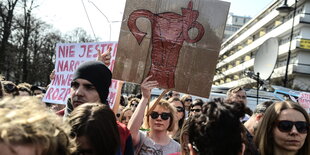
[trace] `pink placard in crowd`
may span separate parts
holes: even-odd
[[[51,82],[47,91],[43,99],[43,102],[61,104],[66,104],[68,98],[70,94],[70,86],[75,69],[82,63],[86,61],[96,60],[97,56],[97,50],[106,51],[110,45],[112,49],[111,54],[111,63],[109,67],[110,70],[113,71],[115,59],[117,48],[117,42],[96,42],[92,43],[58,43],[56,46],[56,53],[55,74],[55,78]],[[118,82],[117,80],[113,80],[109,90],[110,91],[108,99],[109,104],[112,109],[114,107],[117,92]]]

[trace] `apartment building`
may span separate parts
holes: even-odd
[[[242,16],[234,15],[233,13],[229,13],[227,20],[226,27],[225,26],[224,36],[223,40],[225,41],[226,40],[236,32],[245,24],[252,19],[251,18],[251,17],[246,16]]]
[[[287,58],[289,51],[289,47],[291,47],[291,54],[287,72],[288,78],[286,85],[287,87],[298,90],[310,91],[310,0],[287,0],[287,5],[295,8],[295,3],[296,1],[296,12],[294,17],[294,11],[291,11],[287,16],[282,16],[276,9],[283,5],[284,0],[276,0],[268,6],[256,16],[243,26],[235,33],[223,42],[219,57],[219,61],[216,68],[216,74],[214,77],[213,84],[218,86],[229,87],[240,85],[248,87],[255,86],[257,82],[244,74],[246,70],[253,71],[255,55],[261,45],[270,38],[274,37],[278,39],[279,46],[278,55],[274,69],[268,82],[275,85],[284,85],[284,78],[286,71]],[[293,29],[293,33],[291,33],[292,27]]]

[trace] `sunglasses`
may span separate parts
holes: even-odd
[[[302,134],[306,134],[308,132],[309,128],[309,124],[307,122],[301,121],[296,121],[296,122],[285,120],[281,120],[283,121],[278,121],[276,124],[277,128],[282,132],[290,132],[292,129],[295,124],[295,126],[298,132]]]
[[[157,112],[152,112],[150,115],[152,119],[156,119],[160,116],[162,120],[167,120],[171,117],[171,113],[168,113],[164,112],[160,114]]]
[[[178,113],[179,112],[183,112],[184,110],[184,108],[179,106],[175,107]]]
[[[6,92],[10,93],[16,90],[16,86],[15,86],[12,84],[8,84],[4,85],[4,87],[6,91]]]
[[[136,107],[139,105],[137,104],[132,104],[129,106]]]
[[[192,109],[189,111],[194,112],[201,112],[201,109]]]
[[[185,99],[186,102],[192,102],[192,99]]]

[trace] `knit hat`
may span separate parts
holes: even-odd
[[[109,88],[111,84],[112,74],[110,70],[101,62],[97,61],[89,61],[81,64],[75,71],[73,76],[73,80],[79,79],[83,79],[87,80],[92,83],[95,87],[98,93],[102,103],[107,104],[107,99],[109,92]]]

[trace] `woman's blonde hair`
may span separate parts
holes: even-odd
[[[276,102],[269,107],[266,111],[262,120],[258,126],[254,139],[254,141],[256,145],[259,149],[261,155],[267,155],[274,154],[274,148],[273,150],[275,143],[273,137],[273,130],[275,126],[275,122],[277,121],[280,114],[283,110],[289,109],[293,109],[302,113],[304,116],[308,124],[310,123],[308,114],[307,113],[303,107],[296,103],[288,101],[284,101],[280,102]],[[310,134],[310,130],[308,130],[307,136],[305,140],[304,144],[300,150],[298,151],[298,155],[309,155],[310,153],[309,147],[310,143],[309,134]]]
[[[129,100],[127,106],[125,107],[131,108],[131,106],[133,103],[134,102],[138,103],[137,104],[141,101],[140,100],[139,98],[133,98]]]
[[[42,102],[34,97],[18,97],[14,98],[5,98],[0,101],[0,143],[3,143],[12,148],[15,145],[32,145],[38,149],[42,149],[42,154],[47,155],[68,155],[75,151],[76,147],[74,140],[69,138],[70,126],[64,122],[63,122],[62,118],[58,116],[53,112],[47,109],[42,103]]]
[[[156,106],[156,107],[153,107],[153,106],[157,99],[155,99],[150,103],[149,107],[146,107],[149,109],[146,109],[145,114],[145,115],[142,127],[145,129],[150,129],[149,122],[151,112],[158,106],[161,106],[159,107],[166,109],[164,110],[169,110],[169,111],[171,114],[169,125],[170,126],[166,129],[169,131],[172,131],[174,128],[175,123],[176,119],[176,109],[171,105],[170,105],[168,101],[164,99],[161,99]]]
[[[120,121],[121,123],[124,116],[124,114],[128,111],[132,111],[133,114],[133,110],[129,107],[124,108],[121,112],[120,115],[120,117],[118,119],[119,123]]]

